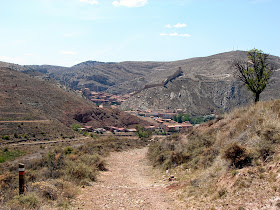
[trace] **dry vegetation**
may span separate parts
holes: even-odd
[[[154,166],[160,167],[166,171],[166,176],[170,177],[175,176],[176,181],[169,187],[172,189],[178,189],[177,193],[180,198],[186,202],[188,208],[203,208],[252,209],[258,209],[263,208],[268,209],[280,207],[280,190],[279,186],[280,180],[280,155],[279,151],[280,137],[280,100],[275,101],[263,102],[247,107],[237,109],[230,113],[211,122],[206,123],[194,129],[188,134],[177,135],[169,137],[164,140],[156,142],[150,146],[148,156]]]
[[[52,208],[56,207],[63,208],[70,208],[72,200],[77,194],[78,186],[89,185],[96,180],[98,172],[106,169],[106,164],[103,158],[113,151],[122,151],[127,149],[141,147],[147,144],[147,140],[138,140],[125,138],[121,139],[113,137],[102,138],[93,140],[85,144],[70,146],[56,146],[46,151],[42,158],[35,158],[25,162],[26,174],[26,191],[24,195],[19,196],[18,193],[17,160],[0,163],[0,207],[17,208],[38,209],[39,207]],[[1,153],[16,151],[16,150],[8,148],[2,148]],[[29,154],[40,148],[32,148]],[[44,150],[42,145],[40,149]]]
[[[129,127],[134,127],[137,125],[149,125],[151,124],[134,116],[132,116],[118,110],[105,109],[99,108],[90,101],[78,96],[72,91],[65,91],[62,85],[53,83],[37,78],[28,75],[8,68],[0,68],[0,144],[9,140],[18,142],[24,140],[47,140],[61,138],[68,138],[77,136],[70,126],[79,122],[82,126],[87,125],[96,128],[108,126]]]

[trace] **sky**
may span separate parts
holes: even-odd
[[[24,65],[40,65],[44,64],[66,66],[71,66],[84,61],[91,60],[105,62],[138,61],[172,61],[205,56],[235,50],[248,50],[256,48],[272,55],[280,56],[280,17],[279,13],[280,5],[280,0],[0,0],[0,61],[9,62]]]

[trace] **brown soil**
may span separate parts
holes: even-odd
[[[50,123],[50,120],[12,120],[10,121],[0,121],[0,123]]]
[[[121,152],[112,153],[108,160],[108,171],[102,172],[97,182],[93,183],[93,185],[82,188],[80,194],[75,201],[74,205],[76,209],[153,209],[183,209],[183,204],[176,200],[172,190],[167,189],[167,186],[170,182],[157,178],[153,173],[154,169],[148,163],[145,157],[146,156],[147,148],[137,149]]]

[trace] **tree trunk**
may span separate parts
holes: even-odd
[[[259,101],[260,97],[260,93],[256,92],[258,93],[255,93],[255,103],[257,103]]]

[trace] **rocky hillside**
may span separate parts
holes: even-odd
[[[64,67],[44,65],[42,66],[24,66],[24,69],[34,69],[49,76],[74,89],[80,89],[83,87],[89,88],[92,91],[105,91],[111,93],[118,94],[122,94],[142,89],[149,81],[147,76],[156,68],[163,64],[159,62],[132,62],[110,63],[105,63],[93,61],[87,61],[82,63],[75,65],[69,68]]]
[[[122,105],[122,110],[133,109],[169,109],[171,110],[180,108],[191,114],[200,114],[217,113],[227,111],[234,107],[246,104],[251,100],[251,94],[234,78],[234,71],[231,67],[232,60],[237,59],[241,60],[246,59],[247,55],[245,51],[231,51],[206,57],[202,57],[170,62],[133,62],[107,63],[92,61],[87,61],[73,66],[69,68],[65,67],[45,65],[39,66],[22,66],[14,64],[0,63],[0,65],[8,66],[19,71],[23,71],[29,73],[34,73],[34,69],[44,75],[54,79],[64,85],[74,89],[79,90],[83,87],[89,88],[92,91],[103,91],[116,94],[120,94],[129,93],[134,91],[137,93]],[[279,71],[276,71],[265,93],[261,94],[261,100],[275,99],[280,97],[280,78]],[[280,57],[271,56],[272,62],[280,66]],[[178,70],[181,68],[182,72]]]
[[[122,104],[122,109],[169,109],[173,110],[179,108],[191,114],[200,114],[217,113],[227,111],[237,106],[248,104],[248,102],[252,100],[252,96],[247,90],[234,76],[234,69],[231,68],[231,61],[235,59],[246,59],[246,52],[238,51],[232,52],[224,53],[202,58],[195,58],[166,64],[161,71],[151,73],[150,77],[160,80],[165,80],[163,75],[167,75],[167,71],[173,72],[180,67],[183,69],[183,75],[173,80],[166,85],[145,89],[135,95]],[[261,95],[261,100],[266,100],[280,98],[280,71],[276,71],[271,79],[270,83],[265,91]],[[278,57],[271,56],[272,62],[280,66],[280,58]]]
[[[29,136],[39,134],[54,137],[65,134],[72,135],[72,130],[71,125],[75,123],[90,125],[95,127],[112,126],[118,126],[125,127],[134,126],[137,124],[149,125],[150,124],[136,117],[127,114],[118,110],[114,110],[98,108],[88,100],[78,96],[73,92],[65,90],[56,84],[37,77],[38,78],[5,67],[1,67],[0,72],[0,135],[11,135],[16,133],[21,135],[28,134]]]

